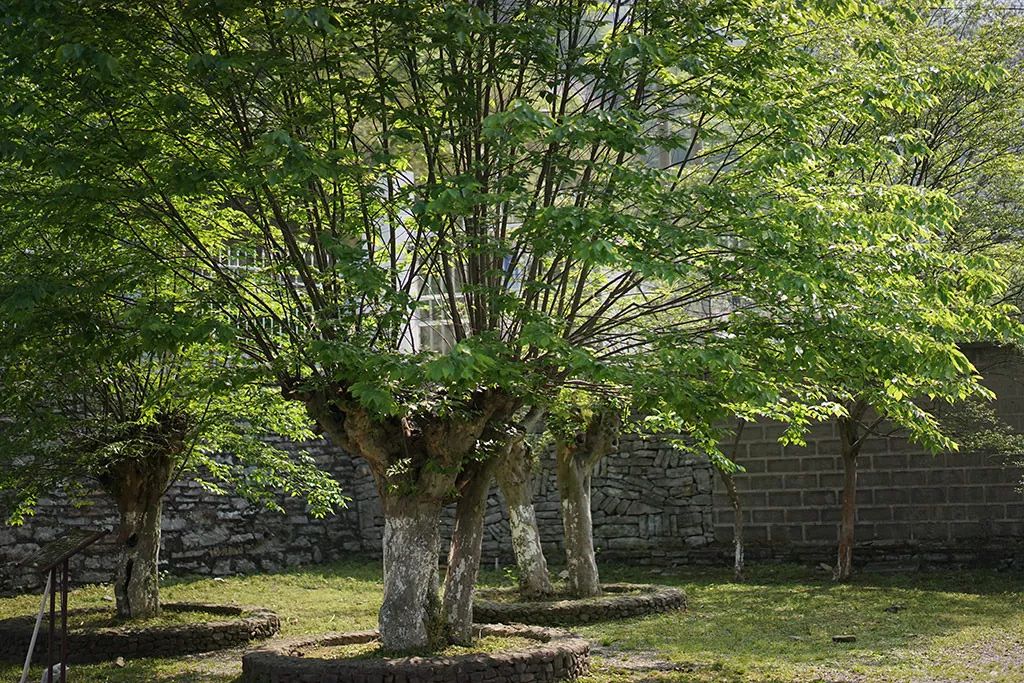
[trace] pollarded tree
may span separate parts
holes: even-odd
[[[702,378],[709,363],[750,367],[703,350],[724,315],[710,310],[689,323],[685,314],[705,302],[738,295],[757,307],[815,316],[812,293],[846,264],[832,246],[865,238],[904,243],[943,225],[943,197],[849,181],[878,160],[883,144],[811,143],[825,121],[862,120],[865,97],[912,109],[928,78],[905,68],[882,35],[915,18],[901,7],[823,2],[794,7],[790,2],[689,4],[651,0],[593,5],[566,0],[538,3],[335,2],[315,7],[248,3],[117,6],[98,2],[6,3],[0,40],[4,49],[1,126],[5,158],[24,167],[48,169],[59,182],[22,193],[19,210],[28,215],[42,198],[89,197],[108,208],[137,250],[165,258],[232,329],[236,346],[306,408],[332,440],[367,461],[374,475],[385,513],[382,642],[390,650],[468,639],[474,562],[449,561],[444,615],[437,595],[440,509],[473,490],[514,416],[525,405],[545,405],[560,389],[629,384],[639,362]],[[862,59],[838,68],[809,46],[869,21],[879,26],[875,42],[852,43]],[[478,556],[474,522],[454,547]],[[850,291],[849,299],[866,315],[875,303]],[[466,504],[467,522],[479,508]]]
[[[622,422],[622,407],[606,400],[593,400],[585,394],[563,391],[549,413],[548,425],[553,435],[565,550],[568,591],[576,597],[590,597],[602,594],[594,546],[591,502],[591,485],[592,473],[599,460],[613,452],[617,446]]]
[[[112,498],[119,513],[117,570],[114,585],[117,614],[123,618],[146,618],[160,612],[158,571],[162,502],[170,486],[187,471],[216,491],[226,484],[251,501],[280,509],[276,500],[281,491],[307,497],[311,514],[322,516],[344,501],[335,481],[318,470],[308,456],[288,453],[260,439],[273,432],[296,440],[311,437],[304,414],[265,385],[232,347],[217,336],[225,331],[193,309],[181,295],[182,288],[152,261],[140,262],[110,240],[83,239],[80,226],[49,221],[70,207],[63,205],[35,212],[30,224],[5,211],[0,231],[5,248],[0,256],[0,468],[3,513],[10,522],[20,523],[40,498],[63,488],[73,500],[93,482]],[[14,186],[8,185],[2,201],[7,210]]]

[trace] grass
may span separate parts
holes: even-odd
[[[727,571],[687,568],[655,573],[620,567],[605,567],[602,578],[607,581],[654,582],[678,586],[687,592],[690,610],[576,628],[595,644],[593,671],[584,683],[642,681],[701,683],[1019,683],[1024,682],[1024,596],[1020,593],[1021,575],[979,571],[905,575],[860,574],[848,585],[833,585],[823,573],[795,566],[754,566],[747,583],[730,583]],[[173,579],[164,583],[163,598],[168,601],[261,605],[276,610],[283,620],[282,635],[291,636],[373,628],[380,601],[379,571],[376,565],[347,563],[303,568],[279,574],[221,579]],[[236,651],[174,659],[128,660],[122,668],[113,663],[75,667],[75,683],[139,683],[143,681],[227,683],[238,678],[240,652]],[[72,592],[71,607],[109,605],[110,588],[94,585]],[[0,617],[32,613],[38,607],[38,595],[0,599]],[[0,664],[0,680],[18,680],[18,667]],[[487,572],[483,583],[498,587],[509,580],[495,572]],[[856,643],[832,643],[834,634],[853,634]]]
[[[539,646],[540,641],[516,636],[486,636],[476,640],[471,646],[450,645],[439,651],[416,653],[412,653],[417,656],[430,657],[452,657],[477,653],[492,653],[526,649]],[[391,657],[408,655],[397,655],[382,649],[379,640],[364,643],[315,647],[301,650],[303,657],[310,658],[357,660],[366,659],[383,659]]]
[[[69,614],[68,629],[85,628],[92,628],[125,627],[138,628],[169,627],[220,621],[230,618],[222,614],[217,614],[200,610],[173,611],[169,610],[163,612],[158,616],[142,619],[125,620],[118,617],[115,610],[111,606],[99,611],[92,611],[82,614]]]
[[[493,602],[509,604],[522,601],[532,603],[551,603],[569,600],[586,603],[591,602],[598,603],[612,596],[620,596],[639,595],[642,591],[638,589],[619,590],[605,593],[601,596],[590,598],[574,598],[571,594],[566,583],[555,581],[553,585],[554,592],[550,595],[529,597],[523,600],[515,586],[488,587],[478,591],[479,597]]]

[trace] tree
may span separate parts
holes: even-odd
[[[851,261],[898,272],[945,224],[948,207],[943,195],[861,183],[857,178],[888,152],[886,144],[814,137],[825,121],[863,122],[866,108],[912,109],[929,77],[906,69],[888,41],[913,14],[895,5],[767,2],[753,5],[618,1],[596,6],[561,0],[536,4],[483,0],[474,3],[370,2],[296,8],[274,2],[124,6],[90,2],[5,5],[3,96],[11,105],[0,114],[4,158],[25,168],[46,168],[59,182],[39,190],[51,201],[84,196],[107,208],[136,250],[165,259],[230,328],[236,347],[306,409],[333,441],[369,463],[385,510],[382,644],[398,650],[430,646],[467,632],[471,590],[438,599],[438,518],[444,502],[461,503],[498,449],[488,449],[525,405],[546,405],[560,390],[623,386],[670,368],[676,385],[659,393],[685,423],[704,434],[701,394],[683,395],[713,376],[750,395],[761,376],[737,348],[765,347],[782,357],[799,354],[789,333],[822,315],[817,298],[833,283],[859,282],[844,275],[852,243],[922,244]],[[812,48],[826,37],[846,42],[859,58],[837,66]],[[850,289],[843,302],[865,316],[886,298]],[[459,525],[454,552],[474,554],[476,524]],[[868,22],[877,25],[873,42],[852,42],[851,30]],[[739,309],[692,311],[731,296],[748,303]],[[442,346],[422,345],[424,330],[441,332]],[[19,209],[28,214],[41,197],[25,194]]]
[[[733,538],[734,554],[733,571],[734,581],[739,582],[745,580],[745,548],[743,510],[742,501],[735,483],[735,473],[742,467],[737,464],[737,454],[745,423],[740,419],[735,429],[735,435],[732,450],[727,459],[712,457],[712,463],[723,483],[732,508],[733,516]]]
[[[563,392],[549,414],[549,427],[553,433],[555,445],[556,471],[561,504],[569,592],[576,597],[590,597],[600,595],[601,589],[593,539],[593,527],[591,511],[591,479],[593,470],[600,459],[613,452],[617,446],[622,422],[621,407],[605,401],[593,401],[585,395]]]
[[[251,501],[277,508],[277,490],[308,497],[312,514],[322,516],[344,501],[335,482],[303,455],[293,455],[260,440],[271,432],[298,440],[311,437],[305,417],[260,383],[260,376],[240,365],[244,359],[219,337],[220,328],[195,315],[174,284],[153,262],[139,262],[109,241],[83,240],[79,226],[52,222],[66,206],[34,213],[31,223],[5,211],[0,230],[5,249],[0,256],[0,411],[0,481],[5,517],[18,524],[41,497],[63,487],[73,500],[91,479],[113,499],[119,513],[117,570],[114,585],[117,614],[123,618],[146,618],[160,613],[158,569],[162,502],[170,485],[186,471],[195,472],[211,490],[228,483]],[[8,210],[14,186],[6,184],[0,206]],[[225,452],[234,456],[230,463],[217,458]],[[8,167],[5,180],[14,179]]]
[[[954,10],[934,10],[928,23],[907,34],[904,49],[912,61],[935,71],[930,100],[921,110],[883,118],[859,131],[848,129],[842,135],[891,139],[904,146],[903,157],[875,168],[869,179],[948,193],[957,202],[959,213],[943,235],[944,249],[960,258],[921,265],[916,276],[928,284],[916,299],[907,299],[907,324],[900,327],[898,340],[885,330],[863,328],[864,343],[845,347],[850,354],[862,356],[829,370],[846,395],[846,413],[837,418],[844,475],[841,516],[835,580],[845,580],[851,575],[856,513],[857,461],[865,439],[882,434],[879,429],[888,420],[887,434],[901,427],[934,451],[957,449],[933,411],[944,403],[960,402],[961,410],[969,410],[968,397],[991,397],[977,382],[977,373],[955,345],[975,341],[1014,343],[1020,335],[1008,321],[1019,313],[1007,300],[1005,274],[1012,272],[1006,248],[1019,239],[1021,148],[1018,142],[1024,93],[1024,73],[1019,65],[1024,23],[983,2]]]

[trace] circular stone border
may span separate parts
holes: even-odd
[[[378,631],[326,634],[321,636],[278,641],[244,654],[241,683],[318,683],[323,680],[338,683],[475,683],[482,681],[526,681],[537,683],[577,678],[587,671],[589,663],[589,645],[586,640],[562,630],[516,625],[495,624],[491,625],[474,625],[474,637],[492,636],[521,637],[538,641],[537,646],[506,652],[473,654],[453,656],[399,657],[387,659],[323,659],[302,657],[304,649],[371,642],[379,637]]]
[[[121,626],[94,628],[72,628],[69,623],[78,615],[109,611],[104,607],[69,609],[68,662],[75,664],[101,662],[119,658],[168,657],[205,652],[244,645],[252,640],[269,638],[280,630],[280,620],[277,614],[265,608],[197,603],[166,603],[161,610],[174,612],[199,611],[226,617],[220,620],[168,626],[134,627],[129,623]],[[32,615],[0,620],[0,661],[23,663],[29,646],[36,618]],[[48,635],[47,616],[44,616],[35,648],[32,662],[46,664]],[[60,650],[60,618],[58,613],[56,628],[54,653],[56,658]]]
[[[601,585],[604,595],[588,598],[542,601],[499,602],[481,598],[474,601],[474,620],[480,623],[522,623],[557,626],[562,625],[576,625],[666,612],[685,609],[687,605],[685,593],[678,588],[653,584],[610,583]],[[487,590],[477,592],[486,596]]]

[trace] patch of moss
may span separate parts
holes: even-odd
[[[126,627],[143,629],[179,626],[220,621],[228,618],[223,615],[199,610],[180,611],[174,610],[165,610],[159,615],[153,617],[137,619],[125,619],[118,617],[114,609],[69,614],[68,627],[74,629],[90,629],[120,627]]]
[[[305,649],[301,651],[302,657],[321,659],[354,660],[381,659],[410,656],[429,657],[452,657],[475,654],[489,654],[522,650],[538,645],[539,641],[517,636],[488,636],[476,639],[470,646],[449,645],[441,650],[394,653],[383,650],[378,640],[355,644],[326,646]]]

